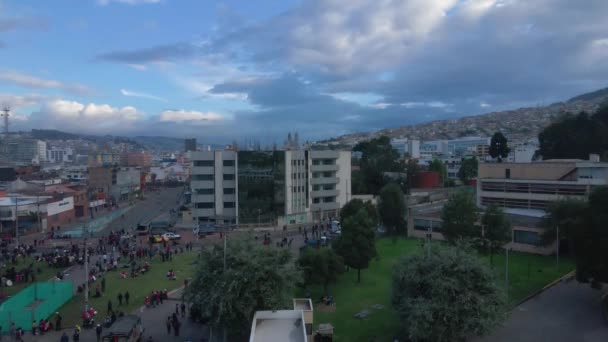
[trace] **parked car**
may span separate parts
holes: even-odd
[[[103,335],[102,342],[129,342],[142,341],[143,338],[144,328],[142,324],[141,318],[135,315],[125,315],[113,323],[111,327],[107,329]]]
[[[168,240],[166,241],[177,240],[181,239],[181,235],[172,232],[168,232],[161,235],[163,239]]]

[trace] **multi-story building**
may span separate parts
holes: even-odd
[[[62,169],[62,179],[63,179],[69,182],[82,183],[86,182],[88,179],[88,171],[87,167],[83,165],[73,166],[66,167]]]
[[[185,152],[192,151],[196,151],[197,149],[197,142],[196,138],[188,138],[184,140],[184,150]]]
[[[88,165],[92,167],[107,166],[112,166],[119,165],[121,161],[121,156],[119,153],[109,152],[97,152],[89,154],[88,159]]]
[[[491,204],[499,205],[510,216],[513,226],[513,234],[512,247],[521,250],[539,253],[549,253],[554,250],[554,246],[545,247],[540,245],[540,240],[543,230],[541,223],[551,202],[568,198],[586,200],[591,191],[596,187],[608,185],[608,163],[601,163],[597,157],[590,161],[574,160],[553,160],[529,163],[483,163],[479,165],[477,188],[477,206],[484,208]]]
[[[391,144],[393,148],[399,152],[400,156],[404,156],[408,154],[410,158],[416,159],[420,158],[420,141],[415,139],[401,138],[396,138],[391,140]]]
[[[35,139],[16,137],[18,138],[13,138],[3,139],[0,143],[0,157],[4,160],[14,163],[25,164],[39,164],[46,160],[46,142]]]
[[[431,159],[438,156],[461,157],[467,155],[476,155],[483,158],[489,154],[489,150],[490,138],[486,137],[463,137],[463,138],[448,140],[443,140],[425,141],[420,146],[420,153],[422,158],[427,159]]]
[[[146,152],[127,152],[122,155],[121,159],[121,164],[125,166],[142,167],[147,167],[151,165],[152,161],[152,156]]]
[[[46,158],[48,162],[52,163],[73,162],[73,149],[68,147],[66,148],[52,147],[46,151]]]
[[[205,151],[191,152],[192,167],[190,180],[193,206],[193,216],[199,223],[214,222],[249,224],[297,224],[337,216],[340,208],[350,199],[350,152],[294,150],[282,151]]]

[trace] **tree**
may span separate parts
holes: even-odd
[[[480,236],[480,230],[476,225],[478,217],[476,204],[471,194],[465,191],[460,191],[451,195],[448,201],[444,206],[441,214],[442,224],[441,231],[444,237],[450,242],[454,242],[460,239],[469,238],[476,238]]]
[[[493,264],[493,255],[494,251],[501,248],[512,239],[512,235],[511,224],[501,208],[496,205],[489,205],[487,208],[482,217],[483,235],[483,239],[489,249],[490,257],[490,263]]]
[[[324,294],[328,295],[328,289],[329,285],[337,280],[338,275],[344,272],[344,263],[342,257],[337,254],[330,248],[321,248],[319,249],[308,249],[305,254],[300,257],[298,264],[303,272],[304,279],[307,284],[320,284],[323,286]]]
[[[471,180],[477,177],[478,171],[478,162],[477,158],[473,156],[474,157],[462,158],[461,166],[458,172],[458,176],[461,181],[466,184]]]
[[[498,162],[502,162],[502,159],[507,157],[511,149],[508,146],[508,142],[505,136],[500,132],[495,132],[491,139],[489,152],[491,157],[495,159],[498,158]]]
[[[407,193],[409,194],[411,191],[415,177],[419,170],[419,167],[416,159],[411,159],[407,161],[406,169]]]
[[[480,336],[490,331],[505,318],[505,296],[497,285],[492,271],[465,246],[444,246],[434,248],[430,256],[415,254],[400,260],[395,266],[393,272],[392,303],[399,317],[405,338],[410,341],[427,341],[442,342],[463,341],[472,336]]]
[[[429,164],[428,169],[429,171],[433,171],[439,173],[441,182],[443,186],[447,180],[447,168],[446,166],[441,160],[437,159],[433,159]]]
[[[367,188],[366,190],[375,195],[377,195],[386,182],[384,178],[384,172],[400,172],[403,168],[399,161],[400,156],[397,150],[393,148],[390,142],[390,138],[386,136],[382,136],[371,140],[361,142],[354,146],[353,152],[361,152],[360,166],[362,175]]]
[[[369,215],[366,209],[361,209],[353,216],[347,217],[342,223],[342,230],[340,238],[336,240],[334,247],[337,253],[342,256],[346,265],[357,270],[357,281],[360,282],[361,278],[361,269],[366,269],[369,265],[369,261],[376,255],[374,225],[372,220]]]
[[[405,218],[406,212],[406,207],[404,195],[398,184],[390,183],[382,188],[380,195],[378,206],[378,213],[383,224],[389,234],[394,235],[405,232],[406,225]]]
[[[352,199],[346,203],[340,211],[340,219],[343,221],[348,218],[356,215],[360,209],[364,209],[367,213],[372,222],[374,227],[378,225],[379,219],[377,210],[376,206],[369,201],[364,201],[360,199]]]
[[[255,244],[250,238],[246,240],[228,240],[225,261],[226,265],[224,269],[224,251],[220,245],[215,245],[202,251],[198,266],[193,280],[186,289],[185,298],[202,317],[209,319],[212,326],[238,332],[247,331],[256,310],[274,310],[288,307],[292,298],[296,284],[300,277],[300,273],[296,268],[289,250]]]

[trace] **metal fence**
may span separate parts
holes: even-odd
[[[60,282],[39,282],[24,289],[0,305],[0,324],[4,332],[9,331],[11,323],[15,323],[15,327],[20,327],[24,330],[31,330],[32,321],[38,322],[42,319],[46,319],[65,303],[73,297],[73,284],[70,280]]]

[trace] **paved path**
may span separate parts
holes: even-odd
[[[575,342],[608,342],[608,321],[604,320],[601,313],[600,298],[600,292],[590,288],[588,284],[581,284],[572,280],[557,285],[519,306],[511,314],[505,325],[489,336],[481,339],[474,339],[473,342]]]

